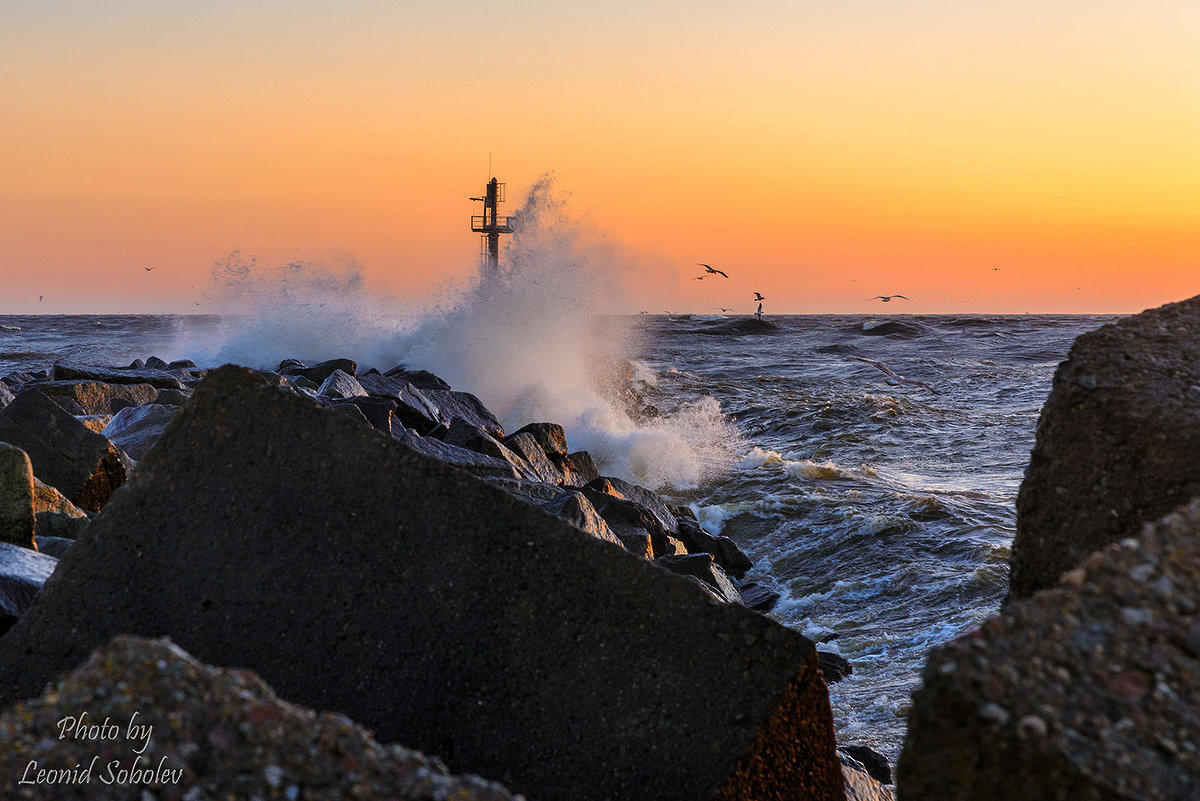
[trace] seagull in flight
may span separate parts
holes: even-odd
[[[732,309],[723,307],[715,307],[717,308],[723,313],[727,312],[732,311]]]
[[[147,271],[151,271],[157,268],[153,267],[146,267],[145,270]]]
[[[765,297],[760,294],[757,290],[754,294],[755,294],[754,300],[756,301],[760,301],[765,300]]]
[[[724,272],[720,270],[715,269],[709,265],[701,263],[696,263],[700,266],[704,267],[706,271],[706,274],[718,274],[724,277],[728,278],[728,275]]]
[[[897,298],[908,300],[908,297],[898,294],[894,295],[886,296],[876,296],[869,299],[879,299],[883,302],[890,302],[892,299]]]
[[[886,383],[893,386],[906,385],[916,386],[927,390],[936,395],[942,394],[925,383],[913,379],[909,379],[904,376],[897,373],[889,367],[881,362],[876,361],[856,356],[850,356],[849,358],[869,364],[881,371],[887,376]]]

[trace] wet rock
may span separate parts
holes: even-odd
[[[118,636],[37,698],[24,701],[0,716],[0,772],[21,778],[32,761],[42,770],[88,765],[95,756],[102,755],[87,782],[12,785],[12,799],[76,799],[84,796],[101,801],[168,797],[189,799],[246,798],[352,798],[364,801],[432,801],[451,798],[461,801],[502,801],[515,798],[500,785],[472,776],[450,776],[441,762],[405,748],[379,745],[366,730],[343,716],[328,712],[319,714],[280,700],[263,680],[246,670],[214,668],[200,663],[169,641]],[[109,763],[115,759],[122,767],[160,773],[159,790],[140,792],[140,782],[105,784]],[[79,721],[120,721],[114,736],[94,739],[57,736],[65,720]],[[118,684],[132,689],[130,693],[111,693]]]
[[[89,523],[91,519],[83,515],[78,517],[54,511],[41,511],[36,514],[35,535],[73,540],[78,538]]]
[[[651,513],[663,530],[673,534],[677,531],[678,525],[676,519],[662,499],[652,491],[618,478],[602,476],[587,484],[586,489],[593,492],[600,492],[612,497],[636,503]]]
[[[1133,315],[1079,337],[1058,369],[1038,425],[1037,440],[1017,500],[1018,522],[1013,548],[1010,590],[1012,599],[1026,598],[1037,590],[1056,586],[1060,574],[1078,565],[1088,554],[1137,531],[1143,525],[1200,495],[1200,414],[1188,388],[1200,382],[1200,301],[1199,297]]]
[[[161,405],[180,406],[184,405],[191,396],[192,390],[188,389],[179,390],[171,389],[160,389],[155,397],[154,402]]]
[[[441,378],[432,373],[425,370],[411,370],[401,365],[392,368],[384,373],[386,377],[399,379],[418,389],[452,390],[451,386]]]
[[[551,461],[563,475],[563,485],[581,488],[600,477],[600,472],[591,455],[586,451],[579,451],[563,456],[550,454]]]
[[[325,378],[318,390],[319,395],[332,398],[349,398],[368,395],[367,391],[363,387],[353,376],[337,368]]]
[[[677,517],[677,528],[676,535],[690,553],[708,553],[713,555],[716,561],[730,576],[740,579],[753,565],[752,561],[737,545],[733,540],[725,536],[712,536],[691,516]]]
[[[540,422],[526,425],[513,434],[508,438],[514,438],[523,434],[528,434],[535,440],[542,453],[550,457],[559,456],[566,456],[568,452],[566,436],[563,427],[553,423]]]
[[[497,440],[504,439],[504,430],[496,416],[475,396],[466,392],[425,388],[419,388],[420,395],[436,409],[437,420],[447,427],[455,417],[460,418],[482,429]]]
[[[894,801],[895,796],[891,789],[887,787],[860,762],[847,754],[845,749],[839,748],[838,752],[843,768],[843,774],[845,782],[845,795],[846,801]]]
[[[75,380],[88,380],[111,384],[148,384],[156,388],[182,389],[183,385],[178,375],[163,370],[143,369],[123,369],[58,362],[53,365],[50,374],[52,381]]]
[[[78,416],[75,418],[87,428],[87,429],[96,433],[102,433],[103,429],[111,422],[113,415],[109,414],[103,415],[90,415]]]
[[[356,407],[368,424],[380,431],[390,434],[392,430],[394,418],[394,412],[397,406],[396,402],[389,398],[376,397],[364,395],[352,397],[342,401],[333,402],[332,406],[347,404]]]
[[[58,560],[50,556],[38,553],[34,550],[5,542],[0,542],[0,635],[9,630],[26,612],[45,582],[55,570]]]
[[[1200,593],[1200,500],[1088,558],[1070,581],[1012,604],[978,630],[930,653],[908,718],[909,728],[897,771],[897,794],[906,799],[1029,801],[1048,798],[1141,799],[1157,801],[1183,801],[1200,797],[1200,660],[1188,646],[1189,633],[1196,629],[1196,600]]]
[[[37,551],[42,554],[56,558],[61,558],[74,543],[74,538],[66,538],[54,536],[37,534],[34,539]]]
[[[77,518],[88,519],[88,515],[64,496],[55,488],[41,481],[34,475],[34,514],[41,514],[45,512],[54,512],[70,518]]]
[[[414,451],[479,477],[491,477],[513,479],[527,479],[512,462],[446,443],[432,437],[422,437],[410,429],[403,429],[396,425],[392,433],[393,437]]]
[[[541,508],[546,504],[559,498],[563,492],[562,487],[524,479],[518,479],[483,476],[481,478],[488,483],[531,505]]]
[[[854,672],[851,663],[841,655],[826,651],[818,650],[818,663],[827,685],[837,683]]]
[[[875,780],[886,785],[892,784],[893,780],[891,766],[885,757],[867,746],[853,745],[838,746],[839,753],[848,756],[857,762]]]
[[[778,592],[772,590],[756,582],[752,582],[738,587],[739,592],[743,599],[744,605],[751,609],[765,613],[772,611],[781,596]]]
[[[280,375],[292,377],[304,377],[320,386],[337,370],[349,376],[357,376],[357,363],[349,359],[334,359],[321,362],[312,366],[304,366],[295,360],[289,360],[286,367],[283,362],[277,371]]]
[[[0,541],[26,547],[32,547],[35,528],[34,501],[34,480],[31,462],[23,450],[0,441]]]
[[[563,480],[563,475],[549,459],[541,446],[530,432],[520,432],[504,439],[503,444],[512,451],[519,455],[530,467],[536,477],[541,481],[552,484],[561,484]]]
[[[75,401],[86,415],[107,415],[115,412],[114,401],[123,401],[125,406],[136,406],[152,402],[156,399],[158,390],[149,384],[115,384],[85,380],[58,380],[26,385],[26,390],[34,389],[48,396],[69,398]]]
[[[565,520],[586,533],[598,539],[604,540],[619,546],[623,546],[622,541],[615,535],[585,496],[579,492],[564,492],[543,506],[547,512]]]
[[[15,397],[13,393],[6,384],[0,382],[0,409],[2,409],[10,403]]]
[[[149,450],[176,413],[178,407],[155,404],[148,404],[143,406],[131,407],[126,408],[117,413],[101,433],[134,460],[140,460]]]
[[[736,588],[721,568],[715,564],[710,554],[692,554],[690,555],[665,555],[654,558],[653,563],[673,573],[697,578],[710,587],[717,597],[728,603],[741,605],[742,599]],[[818,651],[818,664],[820,664],[820,655]]]
[[[156,356],[152,356],[147,358],[144,366],[147,368],[159,370],[168,370],[170,366],[168,362]]]
[[[253,669],[285,697],[314,708],[340,710],[386,739],[442,755],[453,769],[500,777],[510,789],[544,801],[559,799],[842,799],[843,787],[827,694],[811,641],[763,616],[736,606],[709,603],[694,585],[632,557],[465,474],[354,424],[306,399],[268,386],[243,369],[215,370],[140,465],[137,473],[69,552],[35,604],[0,643],[0,708],[30,696],[116,633],[168,635],[205,661]]]
[[[360,378],[359,382],[371,396],[386,398],[392,400],[397,404],[393,412],[399,424],[406,428],[411,428],[422,434],[428,434],[440,424],[437,407],[425,398],[418,389],[401,379],[383,376],[377,373],[368,373]]]
[[[114,446],[108,439],[89,430],[40,392],[31,390],[20,393],[15,400],[0,412],[0,439],[24,450],[32,463],[35,476],[59,490],[75,505],[87,511],[98,511],[127,477],[126,466]]]

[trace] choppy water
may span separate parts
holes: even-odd
[[[644,399],[679,424],[688,417],[674,413],[713,397],[741,433],[731,441],[733,465],[688,488],[659,490],[695,507],[707,529],[733,537],[757,562],[750,575],[783,594],[774,616],[852,661],[854,674],[831,689],[840,742],[870,745],[894,762],[902,745],[905,712],[927,649],[953,638],[995,612],[1006,589],[1008,555],[1015,528],[1015,498],[1052,376],[1076,336],[1113,318],[1075,316],[894,316],[770,316],[777,329],[763,334],[717,333],[730,317],[643,315],[619,323],[640,330],[641,351],[633,373]],[[0,317],[0,376],[17,369],[41,369],[58,359],[117,365],[152,354],[168,359],[189,357],[180,332],[217,328],[217,319],[159,316]],[[913,385],[889,386],[884,373],[855,356],[878,361],[939,391],[938,395]],[[253,366],[272,367],[280,358],[306,355],[281,351]],[[490,401],[484,388],[457,385]]]

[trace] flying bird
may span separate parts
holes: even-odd
[[[907,297],[902,295],[896,294],[897,295],[883,296],[876,296],[869,299],[879,299],[883,302],[890,302],[894,298],[908,299]]]
[[[718,308],[722,313],[732,311],[732,309],[723,307],[715,307]]]
[[[151,271],[157,268],[153,267],[146,267],[145,270],[147,271]]]
[[[919,387],[927,390],[936,395],[942,394],[923,382],[908,378],[897,373],[889,367],[881,362],[876,361],[856,356],[850,356],[849,358],[869,364],[881,371],[887,376],[886,383],[893,386],[904,385],[910,385]]]
[[[759,293],[755,291],[754,295],[755,294],[754,300],[757,301],[761,301],[767,299]]]
[[[693,280],[702,280],[706,277],[705,275],[701,275],[701,276],[694,277]]]
[[[700,266],[704,266],[707,274],[718,274],[724,277],[728,278],[728,275],[724,272],[720,270],[715,269],[709,265],[701,263],[696,263]]]

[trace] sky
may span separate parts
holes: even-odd
[[[762,292],[775,313],[874,313],[885,309],[872,295],[905,294],[885,310],[915,313],[1130,313],[1200,293],[1200,63],[1194,52],[1200,5],[1193,0],[1002,0],[641,0],[636,3],[554,0],[428,2],[409,0],[215,0],[188,4],[144,0],[43,0],[3,4],[0,26],[0,313],[198,312],[212,268],[236,251],[274,264],[295,260],[355,269],[375,292],[408,298],[432,297],[447,280],[470,281],[478,270],[480,243],[468,224],[489,176],[507,184],[506,214],[548,172],[574,215],[621,241],[654,276],[654,311],[752,310],[751,292]],[[726,271],[731,278],[693,281],[699,261]]]

